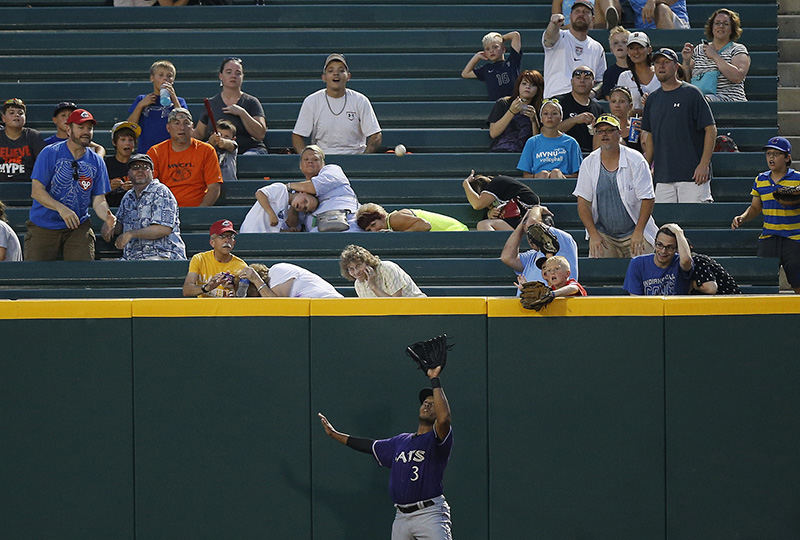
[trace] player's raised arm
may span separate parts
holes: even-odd
[[[449,434],[451,425],[451,413],[448,401],[440,382],[439,376],[443,366],[438,366],[427,371],[428,376],[431,381],[431,385],[433,389],[434,409],[436,416],[434,427],[438,439],[442,440]]]
[[[375,440],[369,439],[352,437],[349,435],[336,430],[325,416],[320,412],[318,414],[323,428],[328,436],[337,441],[355,450],[366,453],[372,453],[372,445]]]

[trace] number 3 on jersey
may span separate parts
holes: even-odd
[[[419,476],[418,472],[419,468],[418,466],[412,466],[412,474],[410,479],[412,482],[418,480]]]

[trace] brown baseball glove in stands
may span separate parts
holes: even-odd
[[[522,291],[520,297],[521,304],[526,309],[534,309],[538,311],[546,307],[549,303],[553,301],[554,297],[553,291],[545,284],[539,281],[531,281],[522,284]]]
[[[788,206],[794,206],[800,204],[800,185],[796,186],[790,187],[780,186],[773,192],[773,196],[781,205]]]
[[[555,254],[559,251],[560,247],[558,240],[554,233],[551,232],[550,227],[541,223],[534,223],[533,225],[529,226],[526,232],[529,243],[543,253],[550,253]]]

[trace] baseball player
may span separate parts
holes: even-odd
[[[376,440],[354,437],[336,430],[322,413],[317,413],[325,431],[333,439],[357,451],[371,453],[380,466],[391,468],[390,489],[392,499],[397,510],[392,529],[391,540],[413,540],[417,539],[452,540],[450,508],[443,494],[443,474],[448,461],[453,442],[450,408],[438,376],[443,368],[438,367],[426,370],[432,387],[420,390],[419,424],[416,433],[403,433],[387,439]]]

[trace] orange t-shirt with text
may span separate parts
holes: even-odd
[[[173,150],[169,139],[151,147],[147,153],[154,162],[154,177],[171,190],[180,207],[195,207],[200,205],[207,191],[207,186],[216,183],[222,183],[222,176],[216,152],[211,145],[193,138],[188,149],[181,152],[177,152]]]

